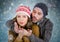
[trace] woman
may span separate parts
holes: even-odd
[[[39,29],[37,25],[37,28],[35,24],[34,23],[35,27],[33,26],[30,18],[30,11],[29,7],[25,6],[19,6],[16,11],[16,17],[14,19],[7,21],[7,25],[10,29],[9,32],[9,36],[8,40],[9,38],[8,42],[30,42],[29,38],[26,36],[22,34],[24,33],[20,33],[24,31],[20,31],[26,29],[28,31],[33,32],[31,33],[36,34],[34,35],[38,37],[39,35]],[[29,35],[28,33],[27,35]],[[30,33],[30,35],[31,35],[31,34]]]

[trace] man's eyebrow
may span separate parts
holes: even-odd
[[[34,8],[33,11],[35,11]]]

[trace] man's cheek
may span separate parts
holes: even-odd
[[[37,20],[40,20],[40,16],[39,17],[38,15]]]
[[[34,13],[32,13],[32,16],[34,16]]]
[[[36,17],[38,20],[40,16],[37,15]]]

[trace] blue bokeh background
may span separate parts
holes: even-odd
[[[23,4],[24,5],[29,6],[31,10],[32,10],[35,4],[39,2],[43,2],[44,3],[48,6],[48,11],[49,9],[48,14],[47,18],[48,18],[53,22],[54,26],[53,27],[52,36],[50,40],[50,42],[60,42],[60,7],[59,3],[60,5],[60,0],[0,0],[0,42],[8,42],[8,30],[9,30],[6,26],[5,24],[7,20],[8,20],[12,19],[15,15],[15,11],[18,6]]]

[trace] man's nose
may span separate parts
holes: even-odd
[[[37,15],[38,14],[33,15],[36,17]]]

